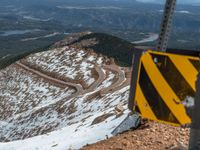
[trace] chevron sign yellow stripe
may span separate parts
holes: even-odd
[[[200,61],[199,57],[184,56],[182,55],[164,53],[160,52],[148,51],[142,55],[139,68],[135,97],[133,101],[135,105],[133,109],[139,112],[142,117],[161,122],[164,122],[173,125],[183,125],[191,123],[190,115],[186,106],[187,103],[194,100],[195,92],[195,84],[200,67]]]

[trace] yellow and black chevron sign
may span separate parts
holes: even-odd
[[[139,112],[142,117],[161,122],[164,122],[173,125],[183,125],[187,124],[191,122],[189,111],[185,106],[193,103],[196,89],[195,88],[195,84],[197,77],[197,75],[200,70],[200,61],[199,57],[184,56],[182,55],[163,53],[159,52],[147,51],[142,55],[140,60],[136,90],[133,109]]]

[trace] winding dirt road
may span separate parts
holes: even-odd
[[[95,69],[98,74],[98,79],[87,89],[83,89],[82,85],[80,84],[75,84],[73,83],[60,80],[45,74],[32,68],[29,67],[31,66],[28,66],[20,62],[17,62],[16,65],[17,65],[23,69],[30,72],[35,74],[45,79],[54,84],[65,88],[66,87],[71,87],[75,89],[76,89],[76,91],[75,96],[73,93],[73,97],[75,97],[79,95],[83,95],[83,94],[92,92],[106,79],[106,75],[100,66],[96,66]],[[126,80],[124,71],[121,70],[118,66],[114,65],[105,65],[103,68],[106,70],[108,70],[117,74],[117,80],[115,83],[110,86],[106,88],[104,88],[100,90],[101,94],[107,94],[111,92],[119,87],[121,87]]]
[[[89,88],[84,91],[84,93],[88,93],[93,91],[105,80],[106,76],[106,75],[100,66],[96,66],[95,69],[96,70],[98,74],[98,78]]]
[[[66,99],[70,99],[86,94],[92,94],[98,87],[106,78],[107,77],[101,66],[96,66],[95,69],[98,74],[98,79],[87,89],[83,89],[82,85],[80,84],[75,84],[73,83],[60,80],[45,74],[26,65],[21,62],[17,62],[16,65],[21,68],[27,71],[37,75],[42,78],[54,84],[65,88],[67,87],[71,87],[77,90],[76,91],[76,92],[69,96],[58,101],[53,101],[49,104],[48,102],[48,105],[44,105],[41,107],[36,107],[31,110],[28,110],[28,114],[43,110],[53,106],[63,105],[66,103]],[[110,86],[106,88],[101,88],[103,89],[99,90],[100,94],[107,94],[117,90],[119,90],[123,87],[127,86],[130,82],[131,81],[126,79],[124,71],[122,71],[119,67],[114,65],[110,65],[110,66],[107,65],[103,67],[106,70],[108,70],[115,73],[116,74],[117,81]],[[24,114],[25,113],[21,113],[17,115],[14,117],[17,118]],[[73,99],[72,102],[70,103],[73,103]]]
[[[19,62],[15,63],[20,67],[27,71],[28,71],[37,75],[49,81],[50,81],[50,82],[62,87],[68,87],[66,86],[72,87],[76,89],[76,93],[83,93],[83,89],[81,85],[79,84],[74,84],[70,82],[66,82],[55,78],[49,76],[36,70],[31,68],[28,66],[26,66],[26,65]]]
[[[117,90],[117,87],[121,86],[126,80],[125,74],[124,71],[121,70],[118,66],[114,65],[107,65],[103,67],[105,70],[108,70],[115,73],[116,75],[117,73],[117,81],[115,83],[108,87],[103,89],[100,91],[101,95],[103,95],[113,92],[116,88]]]

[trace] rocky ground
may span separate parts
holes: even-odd
[[[130,131],[124,133],[108,139],[97,143],[95,144],[85,146],[82,150],[95,150],[99,149],[106,150],[132,150],[165,150],[163,149],[170,150],[182,150],[184,149],[183,145],[188,145],[189,135],[189,129],[187,128],[173,127],[168,125],[157,123],[150,121],[151,122],[147,122],[140,127],[139,129]]]

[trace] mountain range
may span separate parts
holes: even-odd
[[[2,0],[0,3],[1,4],[0,15],[0,40],[1,50],[0,57],[11,55],[21,54],[30,51],[51,45],[55,42],[64,38],[66,34],[85,31],[89,31],[107,33],[124,39],[130,42],[137,42],[150,37],[148,36],[154,34],[158,35],[163,11],[163,5],[144,3],[128,0],[124,1],[108,0],[78,0],[74,1],[70,0],[66,1],[62,0],[57,1],[49,0],[45,0],[41,1],[37,0],[34,1],[20,0],[13,1],[9,0]],[[169,45],[170,48],[189,49],[199,50],[200,20],[200,6],[182,5],[178,5],[175,13]],[[152,39],[138,44],[139,45],[156,46],[156,39]]]

